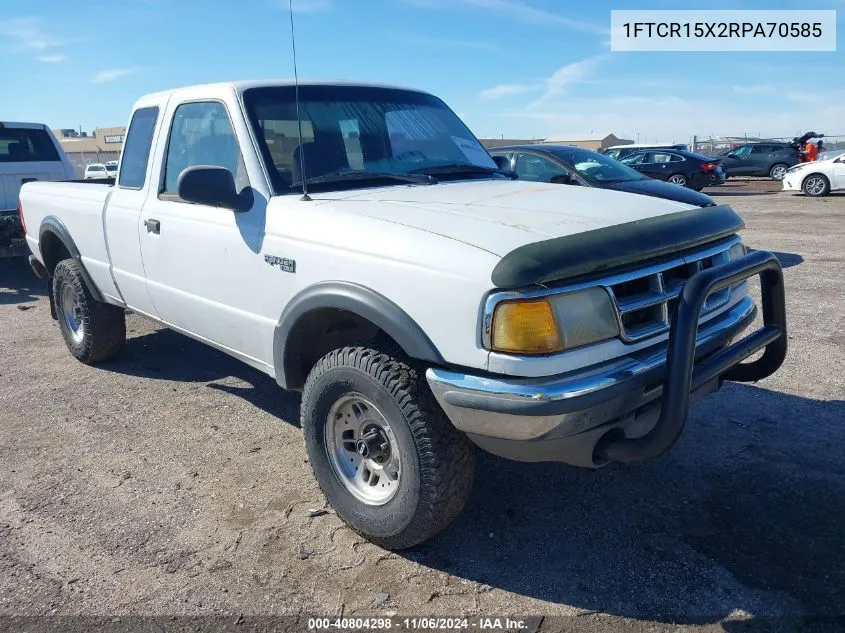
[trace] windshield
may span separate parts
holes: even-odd
[[[820,153],[817,158],[818,161],[828,160],[833,159],[845,153],[845,149],[838,149],[836,150],[828,151]]]
[[[575,170],[581,175],[589,180],[600,182],[619,182],[641,180],[647,178],[633,169],[605,155],[593,151],[572,147],[574,148],[559,148],[551,150],[553,154]]]
[[[497,166],[484,148],[458,117],[440,99],[427,94],[398,89],[354,86],[300,86],[300,106],[302,141],[300,145],[294,86],[249,89],[244,94],[244,103],[276,192],[298,191],[300,181],[351,171],[379,174],[420,174],[430,170],[442,180],[444,170],[447,177],[500,177]],[[334,188],[361,186],[364,178],[326,179],[320,186]],[[385,184],[396,184],[395,180],[385,179]]]

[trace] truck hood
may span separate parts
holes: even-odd
[[[473,181],[449,182],[433,185],[384,187],[361,190],[314,194],[314,200],[338,210],[400,224],[453,239],[502,256],[523,245],[552,238],[572,235],[596,229],[696,208],[694,205],[635,194],[592,188],[520,181],[477,180]]]

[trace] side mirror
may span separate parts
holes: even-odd
[[[510,160],[507,156],[503,155],[496,155],[492,157],[498,168],[501,171],[509,174],[513,172]]]
[[[199,204],[230,209],[234,211],[245,211],[244,198],[238,193],[232,173],[227,169],[217,166],[198,165],[189,167],[182,171],[177,181],[177,194],[183,201]]]

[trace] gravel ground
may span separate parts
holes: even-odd
[[[271,379],[224,355],[135,316],[128,318],[129,340],[120,359],[92,368],[75,362],[66,351],[41,286],[22,261],[3,261],[0,273],[0,615],[288,614],[431,615],[545,615],[539,630],[652,631],[674,624],[690,630],[753,631],[763,625],[791,630],[798,616],[824,616],[817,625],[845,626],[845,400],[845,256],[845,195],[816,200],[782,193],[766,181],[732,180],[709,194],[733,206],[746,218],[748,245],[776,251],[784,264],[790,324],[790,354],[781,372],[755,385],[731,385],[696,406],[680,443],[663,459],[633,466],[613,465],[594,472],[553,464],[519,464],[480,454],[475,491],[465,511],[446,533],[412,551],[392,554],[363,541],[328,510],[307,466],[298,419],[299,396],[279,390]]]

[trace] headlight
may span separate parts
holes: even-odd
[[[728,261],[732,261],[739,258],[744,257],[747,253],[747,249],[743,242],[739,242],[730,247],[728,251]]]
[[[597,287],[573,292],[551,295],[541,299],[506,301],[497,306],[493,316],[491,339],[491,348],[495,351],[524,354],[548,354],[616,337],[619,333],[616,315],[609,294],[602,288]]]

